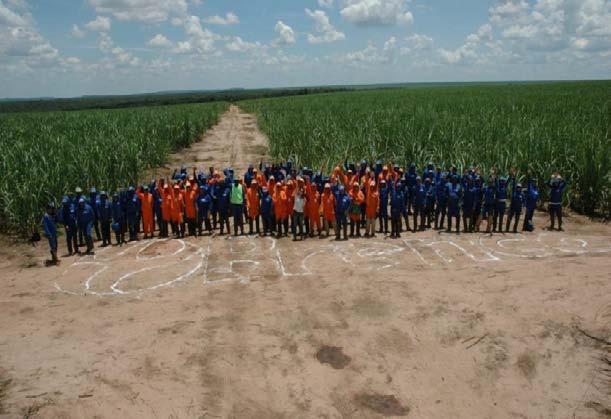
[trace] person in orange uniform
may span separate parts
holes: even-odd
[[[163,226],[162,230],[164,233],[164,237],[168,237],[168,225],[171,224],[172,218],[172,197],[170,185],[166,183],[163,179],[159,180],[157,185],[157,189],[162,199],[161,207],[162,215],[162,222]]]
[[[287,215],[291,228],[291,233],[295,232],[294,231],[294,227],[292,213],[293,211],[295,195],[297,187],[296,182],[289,177],[286,183],[286,188],[285,190],[287,198]]]
[[[320,194],[317,189],[317,184],[311,183],[308,178],[306,182],[305,190],[306,194],[306,208],[307,218],[309,222],[308,228],[310,237],[314,237],[314,230],[315,226],[319,237],[321,233],[320,212]]]
[[[369,181],[369,188],[367,192],[366,201],[366,228],[365,237],[375,237],[375,223],[377,216],[379,205],[379,195],[375,181]]]
[[[144,238],[145,239],[154,237],[154,197],[149,191],[149,187],[145,185],[138,192],[138,196],[141,202],[141,211],[143,224]]]
[[[350,233],[349,237],[360,237],[361,206],[365,200],[364,194],[360,189],[358,183],[354,182],[352,185],[352,189],[349,191],[349,195],[352,201],[351,207],[349,212],[350,216]]]
[[[184,237],[184,232],[185,228],[184,221],[184,197],[183,193],[180,188],[179,184],[175,184],[170,190],[171,196],[171,221],[173,233],[175,237],[180,238]]]
[[[246,199],[247,209],[249,228],[249,234],[253,234],[253,223],[256,228],[256,234],[260,235],[260,203],[259,188],[259,184],[257,180],[253,179],[250,186],[246,192]]]
[[[274,207],[275,215],[277,226],[277,236],[278,238],[282,237],[282,228],[284,225],[284,235],[287,236],[288,234],[288,224],[289,206],[287,194],[286,189],[285,191],[286,186],[276,182],[275,186],[275,190],[272,198]]]
[[[327,237],[329,237],[329,228],[335,228],[335,205],[336,207],[335,196],[331,190],[331,186],[329,183],[325,183],[323,193],[321,197],[321,204],[323,216],[323,226]]]
[[[191,176],[186,184],[186,190],[182,193],[184,193],[184,199],[186,220],[188,231],[189,236],[196,236],[197,218],[197,208],[198,186],[196,182]]]

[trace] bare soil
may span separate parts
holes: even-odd
[[[530,234],[460,235],[433,232],[407,233],[399,240],[378,238],[338,242],[318,238],[297,242],[249,236],[237,239],[189,238],[182,240],[150,240],[97,250],[96,256],[64,258],[60,267],[45,268],[46,246],[31,247],[4,241],[0,246],[0,417],[73,418],[219,418],[367,418],[398,416],[419,418],[605,418],[611,410],[609,368],[611,329],[611,227],[571,216],[563,233],[538,230]],[[248,162],[258,162],[266,138],[258,131],[254,118],[233,106],[206,136],[171,161],[190,165],[245,168]],[[538,214],[535,225],[543,227],[547,220]],[[60,254],[66,250],[61,237]]]

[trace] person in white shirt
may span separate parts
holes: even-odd
[[[299,235],[302,241],[304,238],[304,232],[303,227],[304,220],[305,196],[303,188],[299,188],[295,193],[294,203],[293,210],[293,241],[297,241],[297,229],[299,229]]]

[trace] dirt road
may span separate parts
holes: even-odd
[[[0,305],[0,417],[201,418],[360,418],[402,416],[413,418],[608,418],[611,387],[601,357],[611,358],[610,348],[579,331],[611,341],[611,228],[571,216],[563,233],[538,230],[532,234],[459,235],[430,232],[404,234],[401,240],[363,239],[340,242],[316,238],[297,243],[267,238],[151,240],[99,250],[95,256],[66,258],[59,268],[42,268],[47,249],[3,245],[0,249]],[[219,124],[185,155],[174,160],[221,167],[231,164],[242,168],[263,156],[265,140],[251,117],[232,107]],[[545,219],[537,217],[537,226],[545,225]]]
[[[268,160],[267,147],[267,137],[258,129],[255,116],[242,112],[236,105],[231,105],[229,109],[221,118],[218,124],[209,130],[200,140],[181,152],[171,155],[168,166],[152,171],[153,175],[167,175],[184,164],[190,173],[194,166],[205,171],[212,167],[221,170],[228,167],[232,167],[239,173],[243,173],[250,163],[257,165],[260,160]]]

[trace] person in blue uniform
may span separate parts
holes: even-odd
[[[391,186],[390,196],[391,218],[391,231],[390,238],[399,238],[401,230],[401,218],[406,209],[406,202],[404,190],[402,182],[398,182]]]
[[[99,225],[99,215],[97,209],[97,203],[99,198],[98,196],[97,189],[93,186],[90,191],[88,203],[93,208],[94,218],[93,225],[95,233],[95,238],[97,241],[101,240],[101,237]]]
[[[112,205],[108,198],[106,191],[102,191],[96,201],[96,211],[101,232],[102,243],[101,247],[105,247],[111,244],[111,237],[110,233],[112,220]]]
[[[352,203],[352,202],[348,194],[346,194],[344,186],[340,185],[337,190],[336,203],[335,213],[336,217],[336,240],[341,240],[341,233],[343,230],[343,240],[348,240],[348,236],[347,232],[348,228],[348,216]]]
[[[78,253],[78,246],[77,233],[78,229],[77,224],[77,206],[73,199],[68,196],[63,196],[60,214],[61,221],[65,228],[66,240],[67,240],[68,256],[72,256],[74,253]]]
[[[140,212],[140,200],[138,196],[135,192],[135,188],[131,185],[128,189],[126,199],[126,214],[127,224],[129,235],[129,241],[138,241],[137,231],[138,233],[138,215]]]
[[[219,186],[218,207],[218,213],[220,225],[220,229],[219,234],[222,235],[224,234],[224,229],[226,226],[227,234],[230,234],[229,213],[230,211],[230,191],[231,193],[230,185],[232,185],[228,182],[229,187],[225,185],[225,181],[220,179],[218,186]]]
[[[493,222],[493,231],[503,232],[503,221],[506,210],[507,201],[508,195],[508,190],[507,181],[505,177],[501,177],[496,179],[496,195],[495,210]]]
[[[75,190],[75,194],[70,196],[73,201],[75,208],[79,209],[78,208],[80,199],[83,197],[83,191],[81,187],[76,187]],[[77,222],[78,240],[78,246],[81,247],[85,246],[84,236],[83,232],[80,228]],[[77,251],[78,253],[78,248]]]
[[[149,185],[149,191],[152,191],[153,199],[153,208],[159,231],[159,238],[168,238],[168,227],[167,222],[164,222],[163,217],[163,212],[162,208],[163,200],[163,196],[161,192],[161,188],[157,188],[157,184],[154,178]]]
[[[550,218],[550,230],[554,230],[556,218],[558,221],[558,231],[563,231],[562,224],[563,223],[562,216],[562,204],[563,192],[566,186],[566,182],[557,171],[555,172],[547,184],[550,189],[550,199],[548,207]]]
[[[388,234],[388,220],[389,216],[388,211],[389,197],[390,189],[387,184],[386,180],[382,179],[379,184],[379,207],[378,214],[379,224],[379,228],[378,232],[382,234]]]
[[[81,197],[78,203],[77,216],[77,222],[79,230],[83,232],[84,237],[86,244],[87,249],[85,254],[89,255],[93,254],[93,225],[94,215],[92,207],[86,202],[85,198]]]
[[[525,204],[526,210],[522,231],[527,231],[532,232],[534,229],[533,221],[534,212],[537,206],[539,199],[539,191],[537,185],[537,178],[531,178],[528,182],[526,193],[526,200]]]
[[[267,236],[268,234],[273,235],[274,216],[273,209],[273,200],[270,195],[267,187],[263,187],[261,195],[261,214],[263,225],[263,236]]]
[[[416,163],[411,163],[409,168],[404,177],[406,185],[406,189],[408,194],[407,199],[407,211],[408,215],[412,215],[413,200],[414,200],[413,196],[413,192],[416,185],[416,179],[418,176],[416,170]]]
[[[473,213],[474,209],[477,190],[476,186],[474,184],[472,176],[467,176],[462,180],[464,181],[463,186],[462,214],[463,220],[463,232],[471,232],[473,227]]]
[[[514,173],[510,179],[511,195],[511,199],[508,216],[507,218],[505,231],[509,233],[510,226],[512,219],[514,220],[513,229],[513,233],[517,233],[517,229],[520,218],[522,212],[522,208],[526,202],[526,197],[521,184],[516,182],[516,178]]]
[[[494,214],[496,202],[496,188],[493,177],[489,177],[486,185],[483,189],[483,208],[482,217],[486,219],[487,223],[486,233],[492,234],[492,222]],[[477,224],[477,228],[479,231],[479,225],[481,222],[481,218]]]
[[[458,181],[458,175],[455,174],[450,177],[450,182],[447,186],[448,204],[448,221],[447,232],[451,232],[452,226],[452,219],[455,218],[456,222],[456,232],[460,234],[460,205],[462,197],[462,190],[461,186]]]
[[[435,197],[436,201],[435,214],[435,223],[434,225],[436,230],[443,230],[447,211],[447,184],[449,183],[449,179],[447,174],[440,174],[436,179],[434,187],[435,189]]]
[[[126,220],[124,206],[120,199],[120,195],[118,193],[114,193],[112,199],[112,222],[111,226],[116,238],[117,245],[122,246],[125,242]]]
[[[57,219],[55,209],[55,204],[51,201],[46,207],[46,211],[43,217],[42,224],[43,222],[43,229],[44,235],[47,239],[49,244],[51,259],[46,262],[47,266],[54,265],[59,265],[59,260],[57,254],[58,247],[57,236],[57,229],[56,225]]]
[[[434,162],[429,162],[426,167],[423,171],[422,177],[423,183],[426,183],[427,178],[431,180],[431,182],[434,180],[435,176],[435,167],[433,163]]]
[[[435,189],[433,186],[433,176],[429,175],[424,180],[425,193],[424,214],[426,228],[431,228],[431,224],[434,217],[435,197]]]
[[[199,189],[197,200],[197,225],[198,235],[201,236],[203,235],[204,227],[210,236],[212,233],[212,228],[209,215],[210,211],[211,199],[209,191],[210,189],[206,183],[202,183]]]
[[[479,232],[479,225],[481,218],[482,209],[483,201],[483,196],[482,179],[478,174],[474,178],[473,186],[474,196],[474,201],[472,218],[471,223],[471,232]]]
[[[412,201],[413,223],[413,232],[416,232],[418,230],[424,230],[425,205],[426,197],[426,190],[425,186],[422,182],[422,178],[418,175],[416,179],[416,184],[412,191]],[[418,217],[420,217],[420,225],[418,222]]]

